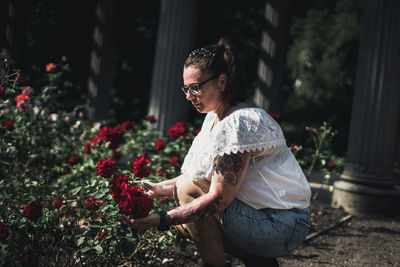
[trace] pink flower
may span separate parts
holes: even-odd
[[[27,86],[23,89],[22,94],[28,96],[29,96],[33,95],[34,91],[30,86]]]

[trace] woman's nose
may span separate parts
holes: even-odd
[[[191,101],[194,97],[190,92],[189,90],[186,95],[186,99],[189,101]]]

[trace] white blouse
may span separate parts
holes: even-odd
[[[209,112],[205,118],[200,132],[195,138],[180,170],[194,180],[203,179],[211,180],[213,169],[213,161],[216,155],[220,155],[241,152],[247,152],[264,151],[259,155],[251,158],[248,169],[243,182],[236,196],[240,200],[256,209],[269,208],[279,209],[304,208],[308,207],[310,203],[311,190],[303,172],[297,161],[287,145],[281,128],[278,123],[261,108],[249,107],[236,110],[212,127],[217,116],[215,112]]]

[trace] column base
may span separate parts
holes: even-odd
[[[390,216],[400,215],[400,211],[398,208],[400,204],[400,192],[399,187],[393,186],[383,186],[381,187],[374,185],[359,184],[342,180],[334,183],[334,187],[331,205],[336,208],[342,207],[348,213],[356,215],[371,215],[376,214]]]

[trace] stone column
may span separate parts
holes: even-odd
[[[336,207],[342,207],[350,213],[359,214],[384,213],[399,212],[399,193],[396,189],[396,185],[399,181],[394,174],[394,170],[400,121],[400,77],[399,73],[400,65],[400,2],[396,0],[384,0],[380,1],[366,0],[362,22],[358,65],[347,153],[345,169],[340,180],[334,184],[332,205]]]
[[[7,19],[7,23],[5,27],[5,45],[2,50],[2,56],[6,58],[11,58],[16,68],[22,68],[25,48],[26,42],[26,34],[29,18],[32,12],[33,3],[31,1],[13,0],[8,1]]]
[[[286,56],[286,49],[288,30],[288,5],[287,0],[267,0],[265,6],[264,18],[265,20],[261,38],[261,52],[258,64],[257,79],[258,79],[254,97],[254,101],[256,105],[274,113],[281,113],[281,92],[283,84]]]
[[[88,100],[89,104],[89,115],[92,119],[97,121],[101,120],[105,120],[109,118],[110,96],[110,91],[112,86],[113,76],[113,53],[115,42],[114,34],[115,14],[115,5],[114,1],[108,0],[99,0],[96,7],[96,21],[94,25],[93,36],[93,47],[90,56],[90,66],[88,84],[88,90],[89,96]]]
[[[164,135],[168,128],[177,121],[186,121],[189,108],[188,102],[185,97],[180,88],[183,83],[183,65],[186,59],[193,47],[197,23],[198,5],[198,0],[170,0],[166,1],[161,1],[160,13],[153,72],[152,77],[150,100],[148,111],[148,115],[154,115],[157,119],[157,123],[151,125],[156,128]]]

